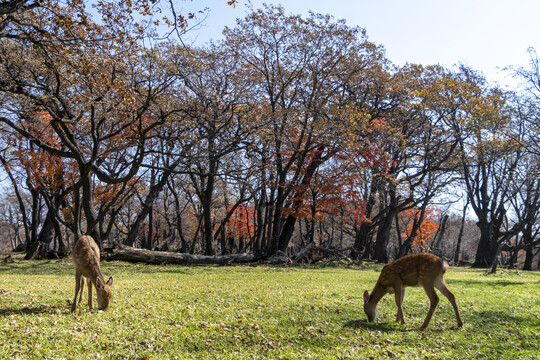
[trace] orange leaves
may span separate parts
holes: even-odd
[[[372,169],[377,172],[383,173],[387,173],[393,165],[393,163],[388,154],[386,154],[382,148],[376,143],[370,142],[356,149],[355,154],[357,157],[356,164],[364,168]]]
[[[38,139],[52,148],[59,149],[62,143],[51,126],[51,122],[53,118],[46,110],[36,110],[22,114],[26,121],[25,126],[25,130],[33,137]],[[17,135],[15,141],[18,142],[22,140],[21,135]]]
[[[366,217],[365,202],[362,197],[361,189],[364,185],[361,179],[355,175],[347,172],[344,168],[340,168],[339,161],[331,165],[336,165],[339,167],[324,167],[318,171],[308,185],[304,185],[300,184],[293,187],[292,192],[293,196],[289,197],[286,202],[287,207],[283,212],[285,216],[292,215],[298,218],[305,218],[311,221],[326,222],[330,216],[344,216],[350,218],[354,223],[359,224],[363,222],[369,221]]]
[[[243,239],[247,241],[254,235],[255,231],[255,222],[256,218],[255,209],[245,205],[241,205],[236,208],[233,214],[227,222],[227,233],[229,237],[237,237]],[[232,209],[229,207],[226,212],[228,212]]]
[[[117,195],[119,190],[121,189],[121,184],[107,184],[105,185],[96,185],[94,192],[94,199],[99,203],[109,203],[113,201]]]
[[[385,150],[385,146],[392,141],[395,136],[395,131],[387,120],[383,118],[374,118],[364,109],[357,108],[352,106],[346,106],[342,109],[336,110],[334,115],[344,119],[343,124],[344,128],[342,134],[343,140],[347,147],[347,153],[350,154],[352,162],[358,167],[372,169],[377,172],[388,172],[392,165],[390,156]]]
[[[63,178],[73,173],[65,168],[69,161],[64,160],[59,157],[46,152],[28,142],[23,141],[23,137],[19,133],[14,133],[6,140],[14,148],[12,152],[13,159],[11,161],[18,165],[13,164],[10,166],[20,166],[24,169],[29,181],[30,186],[35,190],[43,187],[53,192],[59,192],[67,180]],[[60,141],[50,126],[51,115],[44,111],[40,110],[24,114],[28,119],[26,130],[31,134],[52,148],[60,149]]]
[[[418,230],[413,242],[413,247],[420,248],[426,248],[428,245],[428,241],[432,238],[440,226],[435,222],[440,216],[438,209],[433,206],[428,206],[425,211],[423,220]],[[400,221],[406,228],[402,236],[409,238],[412,235],[413,228],[420,219],[421,214],[421,210],[417,208],[414,208],[401,212],[399,217]]]
[[[61,158],[44,152],[37,149],[21,149],[14,152],[22,166],[25,168],[31,184],[34,190],[44,186],[54,191],[58,191],[63,186],[64,182],[63,174],[64,172],[63,166],[64,164]]]
[[[369,127],[374,131],[380,131],[384,130],[387,125],[386,121],[383,119],[376,118],[370,121]]]

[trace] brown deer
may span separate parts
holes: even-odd
[[[112,293],[110,287],[114,281],[111,276],[106,283],[100,268],[100,253],[99,248],[91,236],[81,236],[75,245],[72,252],[72,256],[76,271],[75,278],[76,282],[75,295],[71,309],[71,313],[76,309],[77,301],[77,295],[80,291],[79,303],[81,302],[84,288],[84,280],[86,277],[88,289],[88,304],[90,309],[93,310],[93,300],[92,285],[96,286],[98,309],[103,310],[107,308],[112,297]]]
[[[397,306],[397,315],[396,320],[404,324],[404,318],[402,304],[405,293],[405,287],[410,286],[422,286],[430,300],[430,308],[421,329],[425,329],[428,325],[434,312],[439,300],[434,288],[436,288],[449,300],[453,307],[456,316],[458,328],[463,325],[456,302],[454,295],[450,291],[447,286],[443,276],[448,267],[447,262],[434,255],[425,253],[408,255],[389,263],[384,266],[377,282],[371,294],[366,290],[363,295],[364,299],[364,310],[368,317],[368,321],[372,323],[375,319],[377,310],[377,304],[386,293],[394,293]]]

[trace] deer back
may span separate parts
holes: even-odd
[[[95,283],[96,278],[100,276],[103,281],[103,276],[101,275],[100,264],[100,253],[99,248],[91,236],[81,236],[75,245],[72,252],[72,257],[77,271],[81,273],[85,277],[90,279]]]
[[[391,262],[384,266],[381,272],[378,283],[384,287],[394,287],[397,281],[405,286],[418,286],[423,285],[427,282],[432,282],[443,275],[446,270],[448,265],[438,257],[434,255],[425,253],[415,254],[406,256]]]

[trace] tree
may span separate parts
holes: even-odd
[[[515,144],[515,152],[521,156],[516,166],[516,170],[512,182],[508,185],[511,195],[508,199],[506,220],[504,226],[513,230],[510,237],[497,238],[497,252],[494,256],[498,256],[501,251],[513,251],[516,256],[519,250],[525,249],[526,257],[524,265],[524,270],[532,270],[533,248],[540,243],[539,231],[540,201],[540,183],[539,178],[540,164],[538,156],[530,150],[534,149],[537,135],[529,120],[534,118],[535,108],[527,98],[516,97],[510,102],[512,118],[510,137]],[[496,271],[497,262],[495,257],[492,263],[492,273]],[[510,244],[512,239],[516,240],[514,245]],[[521,244],[517,241],[521,234]]]
[[[0,37],[7,36],[9,35],[8,31],[8,27],[12,22],[16,22],[18,18],[18,15],[36,8],[44,6],[42,1],[14,0],[9,0],[0,3]]]
[[[311,14],[306,20],[296,15],[285,15],[282,7],[268,7],[264,10],[255,11],[239,22],[235,29],[225,29],[226,45],[244,67],[243,73],[257,84],[253,96],[261,106],[260,119],[266,124],[259,143],[267,146],[272,155],[265,165],[271,177],[262,180],[269,185],[268,203],[272,205],[269,227],[266,233],[270,241],[268,251],[273,254],[285,251],[289,244],[297,219],[291,211],[284,219],[284,212],[287,199],[293,197],[292,207],[297,207],[302,203],[306,194],[306,189],[317,169],[336,154],[337,137],[332,131],[343,127],[340,123],[340,118],[332,115],[337,105],[338,95],[345,85],[339,80],[349,78],[379,59],[380,49],[368,41],[362,28],[349,28],[342,22],[333,22],[330,16]],[[345,62],[353,53],[358,63]]]
[[[384,160],[380,165],[371,167],[372,171],[366,174],[371,178],[366,198],[366,208],[369,221],[361,226],[355,244],[356,250],[363,246],[367,257],[371,256],[378,261],[385,262],[389,261],[387,249],[393,224],[400,212],[416,208],[425,210],[433,200],[443,189],[454,181],[455,177],[452,172],[455,165],[453,159],[457,143],[448,130],[449,118],[457,105],[450,101],[456,90],[450,75],[440,67],[423,67],[416,65],[408,65],[395,71],[387,81],[384,101],[378,113],[385,126],[379,126],[370,142],[377,145],[380,159]],[[405,255],[411,248],[412,243],[424,219],[421,211],[408,238],[400,247],[397,257]],[[372,246],[368,239],[376,232],[376,240]]]
[[[256,127],[249,123],[251,107],[249,98],[250,84],[239,77],[238,65],[230,55],[220,50],[215,45],[207,51],[197,49],[187,53],[178,47],[175,68],[184,89],[178,92],[179,99],[177,111],[183,120],[190,124],[191,140],[189,147],[189,155],[183,159],[182,171],[188,174],[202,206],[202,225],[205,255],[214,255],[214,237],[212,216],[216,182],[220,176],[226,160],[238,156],[250,145],[251,134]],[[235,163],[241,166],[234,170],[239,173],[243,171],[241,163]]]
[[[463,66],[457,75],[466,86],[463,96],[470,99],[463,111],[454,120],[452,124],[454,133],[459,144],[460,165],[466,192],[472,208],[478,219],[478,224],[481,234],[476,254],[474,266],[483,267],[491,266],[495,260],[500,245],[518,233],[522,229],[522,224],[516,222],[512,227],[508,222],[507,214],[508,208],[508,201],[516,195],[514,185],[518,165],[522,161],[524,152],[516,142],[508,135],[512,133],[511,119],[504,108],[505,100],[504,95],[499,89],[489,88],[481,75]]]
[[[32,25],[21,25],[19,31],[27,35],[23,40],[4,39],[0,55],[2,66],[0,70],[3,114],[0,120],[10,128],[50,155],[68,159],[77,165],[78,178],[74,182],[71,201],[73,230],[76,235],[82,233],[80,215],[84,214],[87,233],[101,240],[101,223],[130,187],[130,181],[137,173],[146,154],[145,144],[155,127],[162,123],[167,115],[164,110],[155,108],[157,96],[163,93],[170,83],[165,73],[157,71],[155,65],[159,59],[137,44],[137,37],[128,37],[127,24],[113,21],[102,26],[92,23],[86,18],[81,22],[75,19],[78,13],[57,5],[55,18],[46,12],[28,12],[28,24],[37,23],[39,28],[46,28],[48,32],[34,31]],[[34,126],[27,117],[28,109],[37,109],[46,113],[50,120]],[[106,204],[97,209],[95,203],[95,192],[99,186],[106,187],[108,196]],[[49,132],[56,134],[54,142],[42,135]]]
[[[518,172],[523,185],[515,198],[511,199],[513,209],[520,220],[527,219],[522,231],[523,245],[512,247],[517,249],[521,247],[525,249],[526,256],[523,270],[532,270],[533,254],[534,246],[540,243],[538,220],[538,178],[539,167],[538,160],[540,153],[538,131],[540,124],[540,63],[535,48],[528,49],[530,56],[530,67],[515,69],[515,75],[524,81],[522,91],[513,98],[512,105],[514,115],[519,121],[520,127],[519,136],[513,136],[514,140],[520,143],[526,150],[525,158]]]
[[[93,4],[104,20],[110,19],[114,22],[132,22],[138,30],[145,28],[150,24],[154,25],[147,34],[155,38],[168,38],[175,33],[179,38],[188,31],[193,20],[199,21],[195,13],[182,14],[177,7],[176,3],[171,1],[149,0],[138,0],[132,1],[123,0],[119,1],[103,1]],[[26,22],[25,13],[36,9],[49,15],[52,20],[60,19],[64,16],[55,10],[61,2],[54,0],[7,0],[0,3],[0,37],[25,37],[22,33],[12,32],[13,28]],[[69,0],[64,3],[66,8],[70,8],[77,12],[77,17],[83,22],[89,19],[85,10],[86,2],[77,0]],[[227,0],[228,5],[235,7],[237,0]],[[164,27],[163,33],[158,33],[157,28],[161,25],[167,25]],[[138,22],[134,22],[134,14],[138,18]],[[46,27],[39,31],[48,31]],[[204,14],[204,10],[198,12]]]

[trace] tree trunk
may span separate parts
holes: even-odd
[[[363,222],[358,229],[355,224],[355,240],[352,251],[351,256],[353,259],[358,260],[362,254],[363,250],[369,249],[368,243],[370,239],[371,228],[373,223],[371,222]],[[376,202],[376,194],[379,181],[377,177],[374,177],[371,183],[369,194],[367,194],[366,211],[366,218],[369,219],[371,218],[372,212]],[[365,250],[364,252],[364,257],[368,254]]]
[[[510,269],[514,269],[516,265],[518,255],[519,251],[520,250],[518,250],[510,252],[509,262],[508,267]]]
[[[532,271],[533,255],[533,249],[531,248],[529,248],[525,250],[526,253],[523,268],[522,270],[528,271]]]
[[[49,247],[54,237],[54,231],[55,227],[54,222],[54,215],[51,209],[49,209],[46,216],[40,232],[35,242],[28,247],[25,259],[45,259],[49,258]]]
[[[441,256],[442,252],[441,248],[440,247],[442,240],[443,237],[446,230],[448,218],[449,218],[448,214],[445,214],[441,220],[440,224],[434,237],[431,248],[432,248],[432,253],[438,256]]]
[[[254,246],[253,247],[255,251],[259,251],[263,250],[264,227],[263,214],[263,210],[262,206],[263,200],[262,197],[259,202],[260,203],[255,203],[257,217],[256,218],[256,229]]]
[[[210,194],[206,194],[204,198],[202,203],[203,211],[203,236],[204,254],[209,256],[214,254],[213,243],[214,238],[213,234],[212,219],[212,208],[211,210],[212,203],[212,199]]]
[[[30,183],[28,184],[32,198],[31,223],[30,221],[30,242],[26,244],[27,250],[33,244],[37,242],[38,232],[38,227],[41,220],[42,203],[39,192],[33,189]]]
[[[27,246],[30,244],[31,240],[30,230],[28,224],[29,224],[29,220],[27,216],[26,209],[22,198],[20,194],[19,188],[15,179],[6,161],[3,156],[0,156],[0,160],[4,166],[4,170],[7,174],[13,187],[19,206],[19,209],[21,213],[22,221],[24,227],[25,243]]]
[[[55,228],[55,235],[58,242],[58,248],[57,250],[58,256],[62,258],[68,255],[66,250],[66,246],[63,239],[60,223],[59,222],[55,220],[54,224]]]
[[[193,237],[192,242],[190,249],[190,254],[194,254],[197,241],[200,231],[202,224],[203,219],[202,216],[199,219],[199,220],[196,231]]]
[[[325,149],[325,145],[321,145],[316,150],[313,158],[308,166],[300,184],[300,188],[293,197],[296,199],[291,206],[293,212],[300,208],[304,202],[304,198],[309,186],[316,171],[324,161],[323,157],[323,153]],[[279,245],[278,249],[283,252],[285,252],[288,246],[293,234],[297,219],[296,214],[292,213],[287,217],[279,238]]]
[[[391,209],[388,215],[384,219],[377,232],[377,238],[375,243],[374,256],[374,260],[380,263],[387,263],[388,261],[387,247],[389,240],[391,229],[395,214],[396,209]]]
[[[154,233],[153,226],[153,205],[150,206],[150,210],[148,213],[148,232],[146,235],[146,242],[147,248],[148,250],[152,250],[153,246],[153,231]]]
[[[176,229],[180,238],[181,243],[180,252],[188,252],[188,245],[183,232],[182,211],[180,205],[180,200],[178,195],[174,188],[174,184],[171,184],[171,182],[167,182],[169,188],[173,196],[174,200],[175,207]]]
[[[503,246],[504,243],[502,241],[497,247],[497,248],[491,260],[491,267],[490,274],[495,274],[496,272],[497,267],[498,263],[497,259],[502,250]]]
[[[469,200],[467,196],[467,200],[465,205],[463,209],[461,222],[460,224],[460,228],[457,241],[456,248],[453,260],[454,264],[459,264],[460,259],[461,247],[464,230],[466,220],[466,216],[467,208],[469,204]]]
[[[484,220],[483,222],[482,220],[477,223],[480,229],[480,240],[477,248],[475,260],[472,266],[474,267],[487,268],[493,265],[492,260],[497,257],[496,250],[498,249],[492,249],[492,244],[493,228],[492,224]]]
[[[273,255],[277,255],[279,248],[279,241],[282,228],[283,218],[282,220],[284,198],[283,193],[284,191],[281,185],[279,184],[277,194],[273,208],[273,216],[271,228],[270,249],[269,253]]]
[[[372,222],[362,222],[359,227],[355,225],[355,240],[351,254],[351,258],[358,261],[362,257],[368,257],[369,251],[369,246],[371,242],[370,236],[371,232]]]
[[[528,222],[530,223],[527,223],[523,230],[523,235],[522,239],[524,244],[528,244],[533,243],[533,233],[534,225],[532,222]],[[525,259],[523,267],[523,270],[530,271],[532,271],[533,255],[533,247],[529,247],[525,249]]]
[[[166,169],[161,176],[161,177],[157,183],[151,185],[149,192],[144,201],[143,206],[135,221],[131,226],[127,237],[125,241],[127,245],[132,246],[135,242],[139,234],[141,227],[145,220],[149,215],[152,210],[152,206],[154,202],[162,191],[164,187],[167,183],[170,176],[172,172],[172,169]]]
[[[316,149],[314,157],[307,168],[300,185],[300,189],[294,196],[297,200],[293,202],[292,208],[293,212],[302,206],[307,189],[311,182],[316,171],[323,162],[323,154],[325,147],[323,144]],[[279,244],[279,248],[283,253],[287,248],[293,233],[297,218],[295,214],[290,214],[287,218],[280,237]]]
[[[379,215],[386,212],[386,216],[382,220],[377,232],[377,237],[374,250],[374,260],[381,263],[387,263],[388,261],[387,246],[389,241],[393,220],[399,210],[397,208],[398,202],[395,185],[390,183],[388,191],[381,192],[380,207]],[[389,197],[388,203],[385,203],[385,196]]]
[[[94,204],[94,197],[93,190],[94,184],[92,180],[92,173],[90,164],[85,166],[81,168],[81,177],[80,179],[82,191],[82,197],[81,206],[84,211],[84,216],[85,214],[87,228],[86,234],[90,236],[95,239],[98,245],[101,249],[101,236],[99,224]]]
[[[59,195],[55,195],[51,200],[47,202],[48,206],[47,214],[43,223],[40,231],[34,242],[33,242],[28,246],[25,258],[28,259],[38,259],[49,258],[51,254],[49,249],[50,245],[54,238],[55,233],[60,227],[57,223],[56,217],[62,202],[62,197]]]

